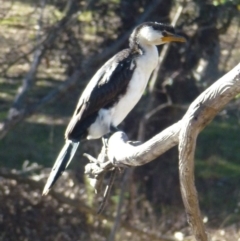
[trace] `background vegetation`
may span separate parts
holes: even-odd
[[[239,62],[240,50],[239,34],[240,22],[240,0],[167,0],[107,0],[41,0],[37,1],[25,0],[9,0],[1,2],[0,15],[0,180],[0,240],[119,240],[183,240],[191,240],[181,198],[178,177],[178,164],[177,149],[173,149],[153,162],[120,175],[114,186],[109,204],[103,215],[95,216],[99,203],[100,197],[96,196],[84,176],[84,166],[88,161],[81,155],[86,152],[96,156],[101,146],[101,140],[84,142],[74,159],[69,172],[65,174],[56,187],[47,197],[41,198],[41,190],[56,157],[64,142],[63,134],[81,92],[93,74],[104,62],[118,51],[128,46],[128,37],[135,25],[145,21],[170,22],[178,14],[176,29],[178,33],[185,36],[189,41],[185,44],[172,44],[163,56],[156,78],[152,77],[141,101],[120,126],[132,140],[146,140],[181,118],[189,105],[200,93]],[[199,193],[200,204],[207,227],[215,240],[238,240],[240,236],[239,223],[240,174],[239,127],[240,107],[239,97],[233,100],[202,133],[198,140],[196,160],[196,182]],[[118,206],[119,214],[114,222]],[[162,54],[162,45],[158,52]]]

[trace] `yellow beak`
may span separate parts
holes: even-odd
[[[165,42],[184,42],[188,41],[183,37],[175,34],[171,34],[169,32],[167,36],[162,37],[162,41]]]

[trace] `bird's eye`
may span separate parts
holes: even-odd
[[[164,30],[163,29],[162,34],[164,37],[168,35],[166,30]]]

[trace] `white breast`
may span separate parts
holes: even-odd
[[[119,102],[113,107],[114,109],[112,115],[112,124],[115,126],[119,125],[127,115],[134,107],[138,102],[143,94],[146,87],[149,79],[152,72],[155,68],[157,64],[158,58],[158,54],[157,50],[155,46],[149,46],[145,48],[144,54],[137,59],[136,60],[136,68],[132,77],[132,79],[129,84],[127,91],[123,98],[121,98]]]
[[[126,92],[114,106],[108,109],[101,109],[95,122],[90,126],[88,139],[99,138],[109,132],[111,124],[115,127],[119,125],[133,108],[138,102],[143,94],[149,79],[152,72],[155,68],[157,64],[158,60],[158,56],[157,47],[148,45],[144,47],[144,52],[141,56],[136,59],[136,67],[133,75]]]

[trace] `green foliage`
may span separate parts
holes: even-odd
[[[47,166],[51,166],[55,157],[57,156],[57,151],[64,142],[62,133],[64,132],[63,127],[59,126],[54,126],[34,123],[24,122],[17,128],[16,128],[9,133],[9,135],[0,142],[0,166],[4,166],[9,168],[20,169],[22,168],[23,163],[27,160],[31,162],[36,162],[40,165]]]
[[[197,148],[197,159],[208,159],[216,161],[216,157],[219,157],[221,161],[225,160],[237,164],[239,163],[239,158],[240,154],[239,143],[240,130],[238,120],[233,118],[221,121],[215,121],[210,124],[200,135],[198,140],[199,148]]]
[[[201,201],[201,206],[208,212],[219,212],[219,210],[224,210],[227,212],[235,212],[237,206],[238,192],[232,190],[235,190],[236,183],[240,183],[240,155],[239,142],[240,132],[239,123],[236,118],[230,118],[227,120],[214,120],[199,136],[196,151],[196,159],[195,163],[196,167],[196,172],[195,170],[197,185]],[[229,193],[231,193],[231,199],[229,199]]]
[[[240,165],[238,164],[233,163],[229,160],[223,159],[219,156],[211,155],[208,159],[204,160],[196,160],[196,168],[197,176],[201,177],[205,179],[212,178],[224,178],[226,177],[231,178],[235,178],[239,179],[240,177]]]
[[[213,0],[212,3],[213,1],[213,5],[217,6],[222,5],[229,3],[231,4],[240,5],[240,0]]]
[[[86,22],[91,22],[93,20],[92,11],[83,11],[85,12],[80,12],[78,18],[79,21]]]

